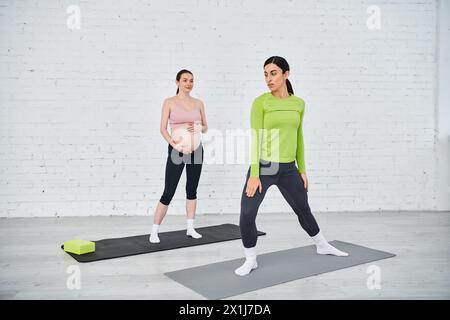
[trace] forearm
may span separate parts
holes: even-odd
[[[304,164],[304,160],[303,162],[298,160],[297,159],[297,164],[299,173],[306,174],[306,169]]]
[[[304,147],[303,126],[303,121],[305,109],[304,108],[300,115],[300,122],[299,127],[297,133],[297,144],[296,159],[299,173],[306,173],[305,156]]]
[[[251,143],[251,156],[250,175],[252,177],[259,177],[260,161],[260,129],[252,128],[251,129],[251,136],[252,134]]]
[[[259,101],[255,100],[253,104],[250,117],[251,137],[251,156],[250,177],[259,177],[260,172],[260,159],[261,141],[262,137],[261,135],[263,127],[263,108]]]
[[[297,143],[296,162],[297,160],[298,171],[301,173],[306,173],[306,169],[304,151],[304,147],[303,136],[300,128],[300,131],[297,138]]]
[[[169,144],[172,146],[174,145],[174,142],[171,136],[167,130],[168,129],[161,129],[160,132],[163,137],[168,143]]]

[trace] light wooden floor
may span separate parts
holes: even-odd
[[[96,240],[149,233],[153,217],[73,217],[67,218],[26,218],[0,219],[0,299],[204,299],[203,297],[165,276],[164,272],[242,257],[242,249],[240,240],[133,256],[84,264],[79,264],[59,248],[65,240],[76,238]],[[394,253],[396,257],[315,276],[235,296],[229,299],[450,299],[450,293],[450,212],[385,212],[381,213],[315,213],[316,218],[324,234],[329,241],[336,239]],[[293,213],[260,213],[257,220],[259,230],[266,231],[267,235],[258,239],[258,254],[313,244],[306,233],[300,227]],[[197,218],[196,227],[225,223],[238,223],[238,215],[202,215]],[[81,275],[81,289],[67,289],[67,268],[72,265],[80,266]],[[372,265],[379,266],[381,273],[381,289],[371,289],[367,288],[368,268]],[[161,232],[185,228],[184,216],[167,216],[161,228]]]

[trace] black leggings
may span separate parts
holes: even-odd
[[[295,212],[302,227],[311,237],[319,234],[319,227],[309,207],[307,193],[304,187],[304,182],[296,167],[295,162],[285,163],[267,162],[261,161],[260,166],[260,179],[262,186],[262,193],[257,189],[253,197],[248,197],[246,193],[246,187],[250,172],[249,168],[241,199],[240,226],[242,241],[245,248],[250,248],[255,246],[257,241],[257,230],[255,221],[259,207],[262,202],[269,187],[274,184],[278,187],[282,195]]]
[[[190,154],[184,154],[175,150],[170,144],[168,147],[168,154],[165,172],[165,186],[163,194],[159,201],[165,205],[169,205],[175,193],[179,181],[185,165],[186,163],[186,191],[187,199],[193,200],[197,198],[197,190],[202,168],[204,150],[201,143],[200,146]]]

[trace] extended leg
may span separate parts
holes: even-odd
[[[241,198],[241,202],[240,225],[241,235],[244,247],[244,251],[246,260],[243,265],[235,270],[235,274],[242,276],[249,274],[252,270],[257,268],[256,251],[257,233],[256,218],[259,207],[263,200],[268,189],[274,182],[275,178],[272,176],[260,176],[262,186],[262,190],[261,194],[258,189],[253,197],[248,197],[246,193],[246,183],[245,183]],[[246,181],[247,183],[250,173],[250,172],[247,173]]]
[[[191,163],[186,164],[186,196],[187,230],[187,236],[190,236],[196,239],[203,237],[194,228],[194,222],[197,203],[197,189],[198,187],[202,169],[203,155],[203,148],[201,147],[192,153],[194,154],[191,157]]]
[[[322,234],[314,217],[311,212],[308,202],[307,192],[305,191],[303,179],[295,166],[284,173],[280,178],[277,185],[283,196],[295,212],[302,227],[313,240],[316,245],[318,254],[327,254],[339,256],[347,256],[348,253],[339,250],[328,243]]]
[[[154,221],[151,232],[149,240],[152,243],[159,243],[160,241],[159,236],[158,238],[159,227],[163,219],[166,214],[170,203],[174,195],[182,173],[184,166],[184,162],[177,163],[172,161],[172,152],[173,148],[169,146],[169,151],[166,163],[165,176],[165,185],[163,194],[161,197],[154,214]]]

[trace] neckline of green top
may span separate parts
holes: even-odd
[[[268,92],[269,95],[273,98],[277,100],[281,100],[282,101],[287,100],[293,97],[294,95],[292,94],[287,97],[283,98],[280,98],[273,95],[272,92]]]

